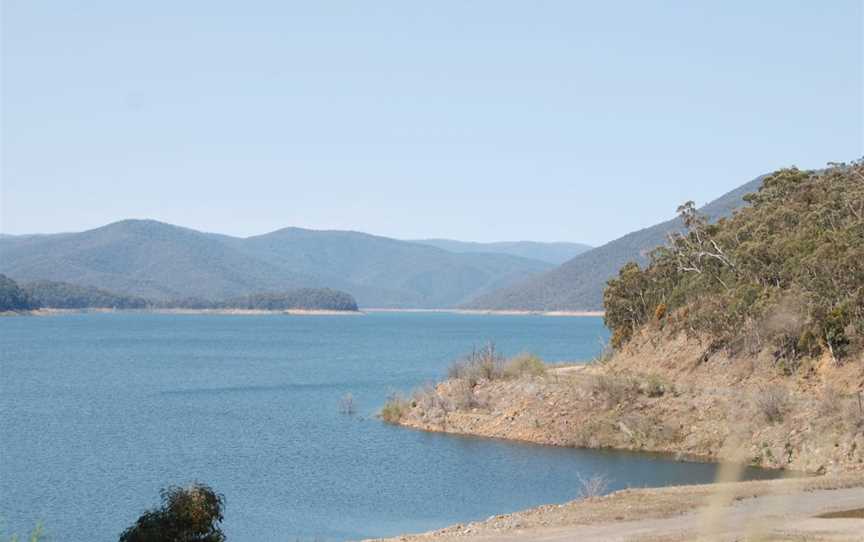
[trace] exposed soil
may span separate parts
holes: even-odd
[[[813,473],[841,472],[864,469],[864,402],[859,390],[864,390],[864,360],[853,360],[839,367],[827,358],[810,362],[789,377],[768,357],[733,359],[718,353],[704,359],[702,346],[691,341],[664,341],[662,349],[648,342],[622,353],[605,364],[552,368],[543,376],[485,379],[469,383],[462,379],[451,379],[415,393],[405,404],[397,423],[417,429],[528,441],[550,445],[663,452],[686,458],[740,462],[768,468],[782,468]]]
[[[561,505],[548,506],[399,540],[447,540],[469,536],[477,540],[669,540],[864,540],[864,361],[861,357],[839,364],[829,357],[790,364],[766,352],[750,356],[731,357],[690,338],[643,334],[610,360],[587,365],[549,367],[545,373],[473,379],[453,378],[417,392],[399,403],[393,422],[416,429],[518,440],[561,446],[621,449],[675,454],[678,458],[719,461],[825,475],[815,478],[624,491]],[[723,481],[736,480],[734,472]]]
[[[577,541],[681,541],[702,540],[721,541],[742,540],[861,541],[864,537],[864,518],[846,515],[849,510],[864,503],[864,473],[849,475],[800,479],[730,483],[650,489],[623,490],[603,497],[593,497],[560,505],[549,505],[508,515],[495,516],[481,522],[456,525],[433,532],[390,539],[404,541],[444,541],[470,539],[476,541],[539,541],[554,542]]]

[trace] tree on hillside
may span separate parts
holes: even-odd
[[[218,494],[208,486],[201,484],[193,484],[186,487],[171,486],[161,491],[162,506],[148,511],[141,515],[137,521],[120,535],[119,542],[225,542],[225,537],[219,524],[223,521],[224,496]]]
[[[613,346],[622,347],[642,326],[651,325],[673,332],[682,332],[708,339],[709,350],[723,348],[732,353],[743,351],[754,353],[768,348],[784,370],[795,370],[799,358],[826,352],[838,363],[855,351],[864,350],[864,161],[836,165],[819,172],[783,169],[765,178],[760,189],[744,198],[751,205],[711,225],[687,202],[677,210],[687,230],[672,235],[667,245],[654,251],[646,268],[628,263],[608,285],[604,295],[607,324],[613,332]]]
[[[4,275],[0,274],[0,312],[7,311],[26,311],[37,307],[29,297],[25,291],[21,289],[15,281]]]

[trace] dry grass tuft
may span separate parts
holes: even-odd
[[[791,400],[788,392],[785,388],[779,387],[770,387],[765,389],[754,398],[755,405],[768,423],[780,423],[783,421],[791,407]]]

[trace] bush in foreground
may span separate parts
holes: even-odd
[[[223,521],[224,498],[208,486],[201,484],[193,484],[186,487],[171,486],[161,491],[162,507],[146,511],[134,524],[121,534],[118,542],[225,542],[225,537],[219,525]]]

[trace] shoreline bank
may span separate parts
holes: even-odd
[[[473,315],[530,316],[569,317],[602,317],[605,311],[542,311],[520,310],[496,310],[474,309],[449,309],[445,308],[429,309],[424,309],[420,308],[414,309],[409,308],[405,309],[399,308],[364,308],[360,309],[365,312],[394,313],[443,313]]]
[[[864,358],[839,365],[826,356],[813,360],[792,376],[779,371],[769,350],[750,357],[731,357],[720,351],[706,356],[704,343],[685,335],[657,340],[656,335],[646,335],[612,357],[584,365],[540,367],[503,360],[456,365],[446,380],[390,401],[380,414],[386,421],[416,430],[502,439],[565,447],[624,450],[668,454],[680,460],[722,462],[720,481],[738,481],[735,464],[821,475],[804,478],[813,481],[735,482],[725,514],[740,515],[733,501],[750,499],[752,487],[781,488],[797,503],[805,502],[813,485],[839,479],[850,480],[857,508],[864,508],[864,410],[861,404]],[[505,515],[398,540],[444,540],[467,537],[478,540],[546,541],[585,540],[641,540],[643,530],[647,540],[740,540],[741,527],[731,520],[714,536],[693,536],[704,523],[698,516],[666,522],[665,517],[633,517],[633,512],[645,507],[662,509],[669,492],[697,497],[686,485],[669,489],[616,492],[609,497],[604,515],[581,514],[592,499]],[[832,536],[811,536],[809,522],[831,502],[828,496],[817,503],[802,504],[798,514],[769,515],[753,520],[760,524],[771,521],[772,536],[760,540],[788,540],[781,528],[800,520],[803,540],[857,540],[841,524],[857,520],[855,534],[864,532],[864,517],[838,518]],[[689,504],[674,514],[690,514],[695,508]],[[557,512],[570,509],[575,516]],[[586,522],[597,526],[585,531]]]
[[[0,316],[33,316],[37,317],[70,315],[75,314],[169,314],[192,315],[281,315],[304,316],[328,316],[332,315],[347,316],[361,316],[366,314],[362,310],[351,311],[305,309],[270,310],[252,309],[185,309],[179,308],[127,309],[98,308],[66,309],[47,308],[18,312],[0,312]]]
[[[485,520],[454,525],[433,531],[375,540],[379,542],[446,542],[460,540],[514,542],[542,541],[551,542],[657,541],[676,542],[700,540],[764,540],[850,541],[859,540],[864,527],[860,509],[864,506],[864,472],[844,475],[745,482],[721,482],[710,484],[621,490],[602,496],[590,496],[560,504],[551,504],[512,513],[493,516]]]

